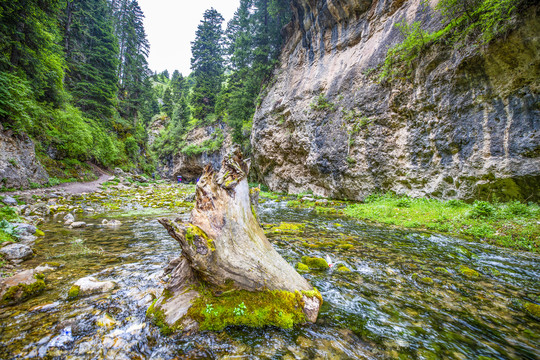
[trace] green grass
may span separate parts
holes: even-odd
[[[345,214],[355,218],[402,227],[435,231],[488,242],[500,246],[540,253],[540,207],[536,204],[523,204],[518,202],[500,203],[494,204],[478,201],[473,204],[467,204],[458,200],[444,201],[424,198],[414,199],[388,194],[383,195],[372,195],[365,199],[365,203],[348,205],[344,210]]]

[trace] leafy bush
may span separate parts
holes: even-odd
[[[467,204],[460,200],[456,199],[452,199],[447,201],[446,202],[446,206],[450,207],[455,208],[465,207]]]
[[[513,202],[509,202],[506,206],[505,211],[509,214],[516,216],[530,216],[532,211],[531,210],[526,204],[520,203],[519,201],[515,201]]]
[[[19,220],[19,217],[15,209],[9,206],[5,206],[1,208],[0,209],[0,220],[5,221],[15,221]]]
[[[4,219],[5,220],[0,221],[0,230],[12,237],[15,238],[18,236],[18,231],[16,227],[11,224],[11,223]]]
[[[473,205],[471,210],[469,212],[468,217],[476,219],[477,218],[488,217],[492,215],[494,213],[495,209],[489,202],[483,201],[475,201]]]
[[[397,207],[404,208],[410,208],[412,204],[412,203],[411,199],[405,197],[397,200],[395,204]]]

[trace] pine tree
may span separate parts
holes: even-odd
[[[112,6],[114,11],[116,32],[119,43],[119,64],[118,68],[119,86],[120,113],[125,117],[130,118],[136,117],[138,108],[142,105],[143,99],[145,79],[150,75],[146,59],[149,51],[149,44],[144,30],[143,21],[144,15],[138,4],[137,0],[114,0]]]
[[[172,95],[170,87],[167,87],[164,92],[162,101],[163,99],[162,111],[168,115],[166,116],[172,117],[173,110],[174,106],[174,104],[172,100]]]
[[[191,65],[193,72],[193,77],[195,81],[191,101],[194,113],[194,117],[201,120],[205,119],[207,115],[214,112],[216,98],[219,93],[223,79],[224,65],[222,43],[223,32],[221,28],[223,18],[214,8],[205,11],[203,18],[196,32],[196,38],[192,45],[192,54]]]
[[[112,15],[107,0],[80,0],[68,2],[63,22],[64,34],[64,45],[68,69],[65,81],[67,88],[72,94],[75,105],[85,112],[87,116],[105,121],[111,119],[116,111],[117,95],[117,82],[118,46],[114,31]]]

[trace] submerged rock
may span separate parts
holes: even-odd
[[[116,283],[112,281],[99,281],[93,277],[86,277],[78,280],[70,289],[68,293],[68,298],[73,298],[95,294],[108,292],[112,290],[116,287]]]
[[[64,221],[64,225],[68,226],[72,224],[75,221],[75,217],[70,213],[69,213],[65,215],[63,219]]]
[[[102,222],[103,225],[110,227],[117,227],[122,225],[122,223],[118,220],[110,220],[104,219]]]
[[[73,222],[68,226],[73,229],[78,228],[83,228],[87,226],[86,222],[78,221],[80,222]]]

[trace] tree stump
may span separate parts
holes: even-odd
[[[256,211],[251,203],[247,175],[249,171],[249,160],[245,161],[239,149],[234,149],[230,154],[224,157],[220,171],[216,173],[210,166],[206,167],[196,187],[196,202],[189,223],[183,223],[181,219],[171,220],[162,217],[159,221],[182,247],[182,255],[170,263],[164,272],[170,277],[163,293],[147,311],[164,333],[180,330],[188,332],[199,330],[220,330],[229,325],[265,326],[270,325],[288,328],[297,323],[315,322],[322,302],[322,296],[278,254],[267,239],[256,217]]]

